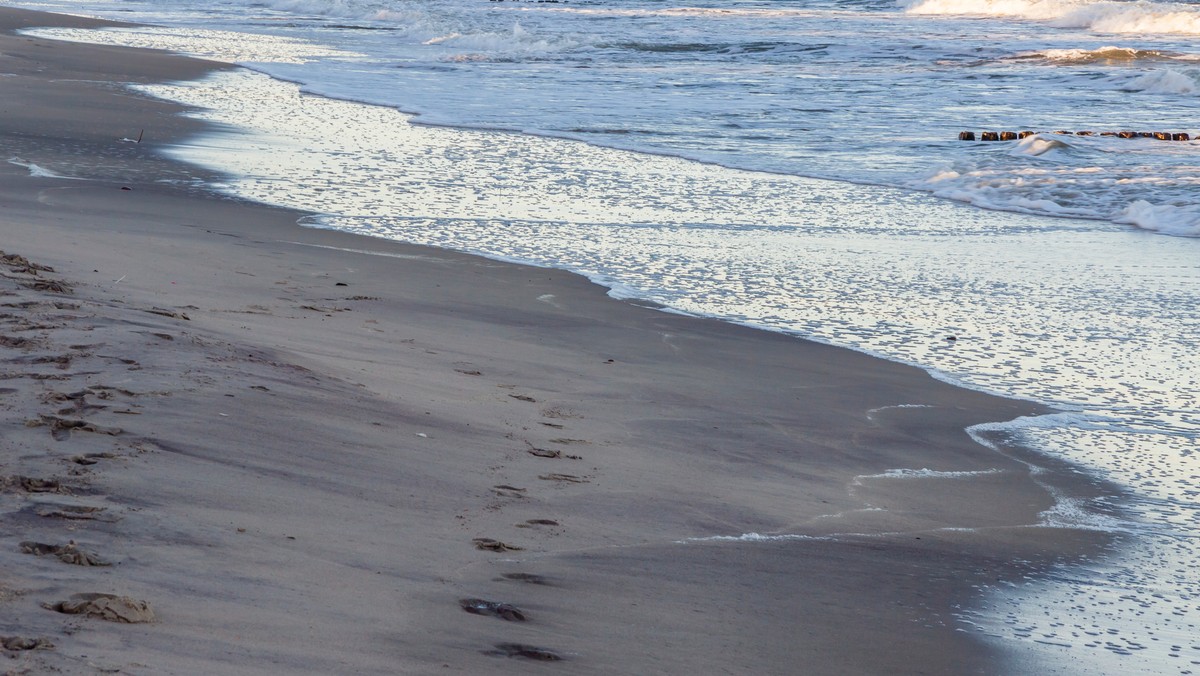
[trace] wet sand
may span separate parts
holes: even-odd
[[[203,188],[208,172],[164,159],[159,151],[204,130],[175,106],[136,95],[116,84],[192,78],[225,66],[153,52],[62,43],[13,35],[22,26],[102,23],[0,8],[0,165],[0,414],[0,506],[7,526],[0,540],[0,638],[15,673],[478,673],[500,669],[554,673],[1013,673],[1015,657],[956,622],[955,609],[979,601],[978,586],[1003,584],[1095,551],[1104,544],[1094,533],[1030,527],[1053,502],[1046,484],[1072,495],[1099,490],[1078,475],[1016,447],[1000,453],[973,442],[965,427],[1045,412],[1037,406],[952,387],[912,368],[832,347],[614,300],[578,275],[295,225],[304,214],[216,197]],[[950,478],[874,477],[893,468],[973,473]],[[767,541],[703,540],[748,533],[798,536]],[[1047,468],[1034,482],[1029,462]]]

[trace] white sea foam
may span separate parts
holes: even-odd
[[[1115,428],[1119,428],[1122,422],[1120,418],[1088,411],[1065,411],[1056,413],[1034,416],[1024,416],[1005,421],[990,422],[971,426],[967,431],[977,442],[993,448],[995,447],[981,434],[999,432],[1010,433],[1034,429],[1059,429],[1068,427],[1079,429],[1097,431],[1110,431]]]
[[[1118,88],[1125,91],[1142,92],[1154,94],[1196,94],[1200,88],[1195,74],[1169,69],[1160,69],[1132,77],[1118,84]]]
[[[27,162],[20,158],[15,157],[8,160],[9,163],[18,166],[25,167],[33,177],[54,178],[77,180],[84,180],[69,176],[63,175],[30,162]]]
[[[1052,151],[1071,148],[1070,144],[1062,140],[1036,134],[1019,140],[1012,153],[1034,156],[1040,156]]]
[[[210,59],[235,63],[281,63],[302,64],[320,57],[350,58],[356,55],[349,52],[316,44],[303,40],[272,36],[256,36],[252,39],[239,32],[175,27],[123,27],[99,29],[50,28],[22,29],[21,34],[56,40],[128,46],[169,51]]]
[[[645,7],[636,9],[622,9],[564,8],[565,11],[616,16],[650,17],[655,16],[754,19],[782,19],[813,16],[814,12],[810,10],[791,8],[784,9],[719,7]]]
[[[1016,171],[987,168],[961,172],[951,170],[938,172],[926,180],[911,182],[912,187],[928,190],[939,197],[969,203],[982,208],[1032,214],[1045,214],[1059,217],[1103,219],[1111,212],[1092,202],[1080,204],[1081,193],[1076,182],[1080,170],[1075,168],[1052,171]],[[1064,148],[1051,141],[1027,140],[1028,144],[1020,153],[1035,156]]]
[[[869,409],[866,413],[867,417],[870,418],[875,414],[882,411],[896,409],[913,409],[932,408],[932,406],[925,404],[897,404]]]
[[[835,539],[828,536],[814,536],[795,534],[761,534],[753,532],[735,536],[712,536],[688,538],[678,542],[682,544],[704,542],[767,542],[790,541],[818,541]]]
[[[1125,519],[1097,512],[1092,504],[1076,499],[1059,497],[1053,506],[1039,514],[1039,526],[1050,528],[1078,529],[1099,531],[1109,533],[1142,533],[1146,531],[1146,526]]]
[[[854,484],[866,479],[955,479],[976,477],[1002,473],[1004,470],[996,469],[962,471],[948,470],[933,470],[926,468],[916,469],[903,468],[899,469],[890,469],[878,474],[862,475],[855,477]]]
[[[474,60],[494,60],[501,61],[519,56],[524,57],[552,54],[581,47],[585,43],[572,37],[547,38],[525,28],[519,23],[515,23],[505,32],[489,31],[467,33],[453,32],[432,37],[422,43],[428,46],[437,45],[456,52],[443,58],[453,61]]]
[[[1140,34],[1172,34],[1193,35],[1200,34],[1200,9],[1194,5],[1138,1],[1140,2],[1098,2],[1072,8],[1053,20],[1053,24],[1060,27],[1085,28],[1101,33]]]
[[[1012,161],[999,162],[995,154],[933,173],[927,178],[909,182],[910,187],[929,191],[938,196],[996,210],[1045,214],[1061,217],[1107,220],[1169,235],[1200,237],[1200,216],[1191,196],[1200,184],[1191,155],[1196,152],[1197,142],[1165,142],[1152,139],[1033,135],[1002,150]],[[1178,163],[1173,166],[1146,166],[1160,158]]]
[[[320,16],[330,16],[344,18],[370,18],[393,10],[385,5],[373,1],[349,0],[261,0],[262,5],[282,11],[301,15]]]
[[[1200,34],[1200,8],[1190,4],[1140,1],[1124,2],[1076,0],[900,0],[900,4],[909,14],[930,15],[960,15],[1010,17],[1049,22],[1053,25],[1066,28],[1081,28],[1100,33],[1141,34]]]
[[[928,15],[972,15],[1018,17],[1034,19],[1049,19],[1061,16],[1080,3],[1060,0],[900,0],[898,4],[911,14]]]
[[[1120,223],[1127,223],[1143,229],[1170,235],[1185,237],[1200,237],[1200,206],[1194,203],[1186,204],[1155,204],[1142,200],[1137,200],[1128,206],[1115,220]]]

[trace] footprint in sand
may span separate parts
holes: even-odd
[[[70,294],[74,291],[71,286],[60,281],[37,279],[13,279],[21,286],[34,291],[64,294]]]
[[[476,548],[482,550],[498,552],[513,551],[521,551],[525,549],[524,547],[516,546],[497,540],[489,538],[474,538],[473,542]]]
[[[495,645],[495,650],[483,651],[486,655],[503,657],[520,658],[541,661],[560,661],[564,659],[558,654],[546,649],[530,645],[514,643],[501,643]]]
[[[61,381],[70,379],[73,376],[65,374],[19,373],[6,372],[8,373],[0,373],[0,380],[7,380],[21,378],[28,378],[37,381]]]
[[[105,410],[109,407],[105,405],[87,403],[85,399],[81,397],[73,401],[72,405],[62,408],[57,411],[58,415],[70,415],[79,416],[100,411]]]
[[[0,636],[0,646],[9,651],[46,650],[55,648],[54,644],[48,638],[31,638],[16,636]]]
[[[571,409],[562,407],[555,406],[545,408],[540,412],[544,417],[554,419],[581,418],[585,417]]]
[[[162,316],[190,321],[190,318],[185,313],[177,312],[167,309],[159,308],[155,307],[150,309],[144,309],[143,312]]]
[[[527,621],[524,613],[516,607],[510,604],[474,598],[468,598],[459,600],[460,607],[465,611],[472,614],[495,617],[509,621]]]
[[[54,272],[54,269],[49,266],[33,263],[23,256],[16,254],[10,254],[0,251],[0,262],[14,271],[30,274],[35,274],[39,271]]]
[[[22,552],[39,556],[51,555],[68,564],[86,566],[111,566],[111,563],[103,559],[96,554],[79,548],[80,547],[72,540],[66,545],[56,545],[29,541],[21,542],[19,546]]]
[[[493,492],[502,497],[521,498],[527,497],[524,494],[527,489],[515,487],[510,485],[497,485],[493,487]]]
[[[16,475],[0,478],[0,486],[7,489],[30,493],[47,493],[70,494],[70,489],[56,480],[50,479],[42,479]]]
[[[102,507],[79,505],[69,505],[44,503],[33,506],[32,511],[39,516],[47,518],[59,518],[69,520],[85,520],[112,523],[119,521],[121,517],[105,513],[108,508]]]
[[[42,355],[44,356],[16,358],[8,361],[12,363],[45,364],[54,364],[56,368],[63,370],[67,369],[70,365],[74,355]]]
[[[576,460],[583,459],[578,455],[566,454],[559,450],[540,448],[534,446],[527,441],[529,447],[528,453],[537,457],[548,458],[562,458]]]
[[[553,586],[552,582],[547,578],[537,574],[521,572],[505,573],[496,581],[511,581],[546,586]]]
[[[88,386],[86,390],[95,394],[98,398],[107,400],[113,397],[114,393],[123,395],[129,397],[137,397],[142,395],[140,393],[121,388],[101,385]],[[152,395],[162,395],[169,394],[168,392],[151,392]],[[137,363],[132,360],[122,360],[128,363]]]
[[[4,335],[0,335],[0,347],[16,349],[34,349],[40,345],[39,341],[32,339]]]
[[[42,604],[45,608],[61,613],[83,615],[109,621],[124,623],[146,623],[155,621],[155,614],[147,602],[113,594],[97,593],[79,593],[73,595],[67,600],[51,604]]]
[[[549,481],[576,483],[591,483],[588,479],[574,475],[557,473],[551,473],[549,474],[539,475],[538,479]]]
[[[46,392],[40,396],[40,401],[45,404],[59,403],[64,402],[80,400],[90,393],[87,389],[69,393],[53,391]]]
[[[530,519],[523,523],[515,524],[516,528],[528,529],[535,528],[539,526],[560,526],[559,522],[551,519]]]
[[[49,427],[53,438],[60,441],[69,438],[74,430],[116,436],[124,432],[119,428],[112,428],[96,425],[85,420],[61,418],[56,416],[42,415],[38,419],[26,421],[25,427]]]
[[[116,454],[104,452],[99,453],[90,453],[81,455],[71,456],[70,461],[79,465],[88,466],[98,464],[99,460],[104,459],[114,459],[118,457]]]

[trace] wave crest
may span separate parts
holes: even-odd
[[[1120,90],[1132,92],[1143,92],[1155,94],[1193,94],[1200,90],[1196,80],[1191,76],[1185,73],[1168,69],[1148,72],[1137,76],[1119,85]]]
[[[926,15],[963,15],[1009,17],[1048,22],[1059,27],[1088,29],[1096,32],[1126,34],[1200,34],[1200,9],[1194,5],[1140,1],[1134,2],[1114,2],[1107,0],[1096,2],[1087,2],[1080,0],[900,0],[901,7],[909,14]]]
[[[1114,46],[1109,45],[1095,49],[1053,49],[1017,55],[1017,59],[1043,59],[1059,63],[1071,64],[1112,63],[1128,63],[1145,60],[1168,60],[1183,56],[1156,50],[1142,50],[1134,48]]]
[[[1060,140],[1051,138],[1046,138],[1040,135],[1036,134],[1019,141],[1012,153],[1033,156],[1040,156],[1046,153],[1056,150],[1063,150],[1071,148],[1070,144]]]
[[[1143,229],[1168,235],[1184,237],[1200,237],[1200,207],[1193,205],[1153,204],[1143,199],[1132,202],[1118,217],[1112,219],[1116,222],[1133,225]]]

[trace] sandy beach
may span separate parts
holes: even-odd
[[[720,673],[1014,673],[1013,655],[961,628],[954,611],[977,600],[977,587],[1013,581],[1093,552],[1104,544],[1095,533],[1031,527],[1054,501],[1047,486],[1071,495],[1099,491],[1081,476],[1018,448],[986,449],[964,431],[971,425],[1045,412],[1037,406],[949,386],[914,368],[823,345],[617,300],[578,275],[296,225],[304,214],[218,197],[205,189],[206,171],[166,160],[160,150],[204,130],[175,106],[130,93],[121,83],[192,79],[226,66],[154,52],[53,42],[14,34],[23,26],[101,24],[83,19],[0,8],[0,317],[1,507],[6,528],[0,542],[0,632],[10,673],[257,674],[304,673]],[[950,476],[879,476],[903,469],[961,473]],[[793,538],[707,540],[750,533]]]

